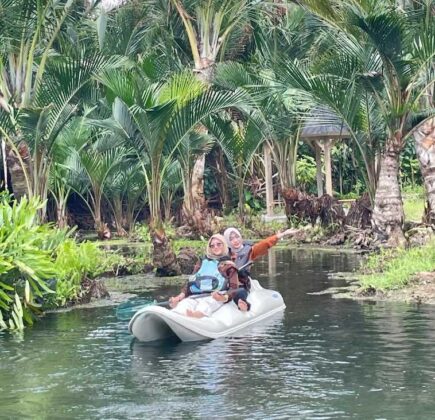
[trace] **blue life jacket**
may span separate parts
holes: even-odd
[[[200,269],[193,275],[193,279],[189,281],[188,288],[192,294],[198,294],[208,292],[218,291],[227,289],[228,285],[227,279],[219,272],[218,267],[221,259],[210,259],[206,258],[202,261]]]

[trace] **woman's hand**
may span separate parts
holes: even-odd
[[[278,239],[281,239],[285,237],[286,236],[291,235],[299,231],[299,229],[294,228],[290,228],[282,232],[278,232],[276,235],[277,235]]]
[[[222,294],[218,292],[214,292],[210,295],[217,301],[222,302],[227,302],[229,297],[228,294]]]
[[[171,308],[175,308],[180,301],[185,297],[184,293],[180,293],[180,294],[174,297],[170,297],[169,300],[169,305]]]
[[[237,269],[236,265],[233,261],[229,260],[225,260],[225,261],[220,262],[218,268],[221,274],[222,274],[228,278],[229,277],[230,277],[233,272],[233,271],[237,271]]]

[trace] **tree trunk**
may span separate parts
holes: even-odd
[[[206,206],[204,192],[204,181],[205,159],[205,154],[203,154],[196,160],[192,174],[192,185],[191,183],[192,192],[191,190],[192,198],[193,210],[203,210]]]
[[[373,230],[381,236],[382,241],[386,241],[387,245],[393,247],[404,246],[406,241],[403,232],[404,216],[403,205],[399,182],[399,158],[403,143],[401,138],[391,138],[387,140],[384,154],[381,159],[381,167],[375,196],[372,220]]]
[[[150,230],[153,246],[153,264],[156,269],[156,275],[160,277],[181,275],[181,271],[170,242],[163,228],[162,227],[156,228],[150,225]]]
[[[4,140],[2,138],[1,140],[1,147],[2,163],[3,175],[4,177],[3,182],[3,186],[6,191],[8,191],[8,172],[6,156],[6,144]]]
[[[431,118],[421,125],[414,133],[416,153],[418,158],[423,179],[427,194],[428,208],[427,218],[426,222],[435,225],[435,118]]]
[[[190,199],[183,203],[183,214],[184,222],[191,228],[193,235],[204,236],[209,235],[211,232],[210,216],[207,210],[207,206],[204,194],[204,178],[205,158],[205,153],[197,159],[194,166],[190,183],[190,191],[185,192],[186,198]],[[190,197],[188,196],[190,192]]]
[[[245,222],[245,207],[244,186],[243,178],[239,178],[238,180],[238,184],[237,188],[238,192],[238,208],[239,212],[240,222],[243,223]]]
[[[117,233],[118,236],[123,237],[127,236],[127,233],[123,226],[123,206],[122,199],[119,197],[115,197],[114,200],[113,206],[115,222]]]
[[[6,143],[6,158],[10,176],[14,198],[18,200],[26,195],[31,196],[31,191],[28,190],[32,184],[31,160],[30,151],[26,143],[22,141],[18,144],[17,148],[25,168],[23,168],[19,158],[14,150]],[[26,180],[26,173],[28,178]]]
[[[193,206],[191,214],[195,215],[202,214],[204,217],[204,225],[207,225],[206,220],[208,215],[204,192],[204,182],[205,160],[205,154],[201,154],[196,160],[192,174],[192,192]],[[206,58],[201,58],[201,66],[196,65],[194,71],[197,75],[198,79],[210,86],[213,78],[215,65],[214,61],[211,61]],[[204,126],[200,126],[199,130],[205,132],[207,131]],[[205,234],[205,231],[200,233]]]
[[[225,166],[225,161],[222,149],[218,147],[216,162],[217,171],[218,171],[220,175],[218,180],[220,189],[223,209],[224,214],[231,210],[231,200],[229,192],[228,183],[228,175],[227,170]]]
[[[60,199],[59,200],[56,207],[57,227],[61,229],[68,227],[68,218],[67,213],[66,200]]]

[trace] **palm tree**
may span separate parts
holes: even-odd
[[[184,29],[184,35],[186,42],[186,47],[190,52],[193,62],[193,69],[198,78],[206,84],[212,83],[216,63],[225,56],[225,53],[240,49],[240,44],[245,45],[251,31],[251,20],[255,17],[255,13],[263,8],[267,3],[262,1],[242,0],[167,0],[166,6],[168,15],[172,17],[175,8]],[[200,154],[196,160],[192,174],[192,181],[189,182],[194,206],[193,212],[204,212],[205,206],[204,188],[203,184],[205,164],[205,154]],[[152,9],[161,11],[162,3],[154,0],[149,0],[145,3]],[[173,22],[172,31],[176,31],[179,26],[178,22]],[[206,129],[202,127],[201,132],[205,133]]]
[[[87,142],[91,137],[91,130],[84,117],[77,117],[72,119],[63,129],[59,135],[58,140],[54,143],[52,153],[53,163],[50,167],[48,188],[53,198],[56,205],[56,212],[57,224],[60,229],[68,226],[67,213],[67,201],[72,191],[78,191],[82,193],[83,183],[78,182],[77,174],[70,168],[77,168],[79,164],[77,160],[81,149],[86,146]]]
[[[9,0],[6,5],[0,6],[0,42],[3,46],[0,65],[0,113],[8,115],[9,125],[0,125],[0,132],[8,147],[7,157],[16,199],[23,195],[47,197],[48,175],[52,161],[51,153],[59,134],[78,109],[79,95],[97,73],[108,66],[116,66],[121,62],[115,57],[105,58],[100,54],[88,51],[79,45],[75,51],[71,49],[68,42],[64,40],[64,34],[68,21],[79,12],[72,1],[29,2],[20,0]],[[42,219],[45,214],[45,206],[41,212]]]
[[[236,122],[227,117],[226,121],[222,118],[214,118],[211,122],[207,124],[211,132],[218,140],[233,169],[236,179],[236,185],[238,196],[239,217],[243,220],[245,211],[245,202],[244,185],[245,179],[255,153],[266,138],[267,132],[266,133],[260,128],[265,126],[255,120],[257,115],[253,114],[245,121],[240,120]]]
[[[163,228],[161,213],[161,192],[163,179],[182,143],[204,119],[228,107],[245,106],[246,100],[243,92],[217,92],[198,82],[192,73],[183,73],[175,75],[167,83],[159,84],[152,83],[132,72],[129,76],[109,72],[100,77],[100,80],[115,97],[112,107],[112,118],[97,122],[101,127],[105,127],[118,135],[123,136],[125,140],[134,150],[140,162],[145,180],[150,211],[150,229],[154,247],[154,263],[160,274],[178,272],[176,260]]]
[[[374,104],[384,130],[384,138],[379,177],[376,187],[372,223],[375,230],[391,245],[403,244],[404,240],[402,229],[404,216],[398,177],[399,169],[399,158],[407,135],[412,127],[411,117],[421,95],[427,89],[427,84],[421,82],[422,77],[432,68],[435,51],[435,38],[434,25],[425,26],[413,10],[394,10],[386,3],[342,1],[310,1],[302,3],[319,17],[323,33],[328,41],[327,46],[323,43],[323,52],[316,61],[322,65],[320,73],[305,73],[292,64],[289,72],[295,85],[310,93],[318,100],[328,105],[341,116],[351,129],[354,140],[360,145],[370,139],[365,128],[370,127],[369,112],[364,111],[363,103]],[[433,84],[433,78],[428,82]]]
[[[139,201],[143,198],[145,187],[144,179],[140,164],[133,157],[124,161],[118,166],[116,171],[112,171],[107,182],[105,192],[105,196],[109,205],[112,209],[118,236],[125,236],[127,232],[132,230],[137,214]]]

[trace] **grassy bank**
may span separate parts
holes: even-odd
[[[423,272],[428,272],[435,271],[435,240],[432,240],[430,243],[424,246],[407,250],[399,249],[384,251],[379,254],[373,255],[368,258],[362,269],[362,274],[358,277],[363,289],[374,288],[378,290],[386,290],[397,289],[405,286],[416,273]]]

